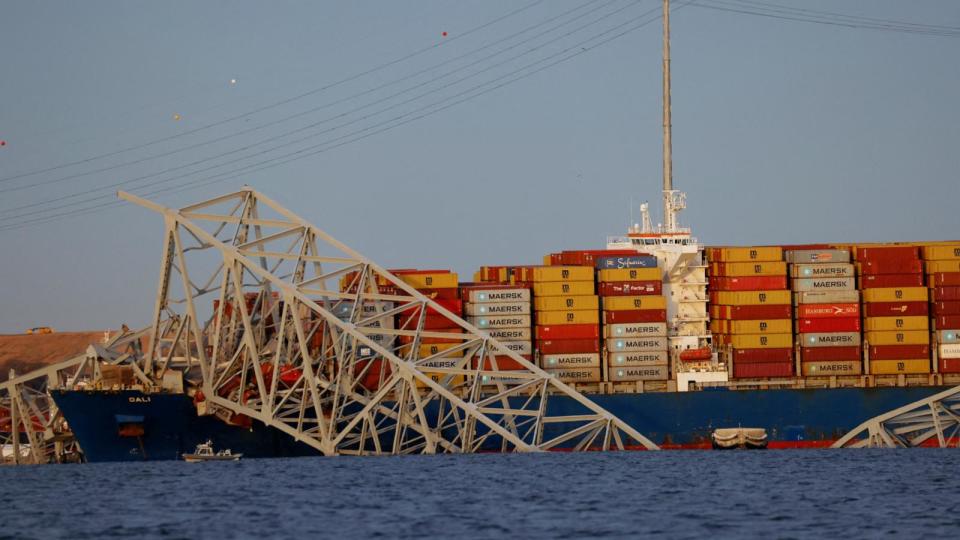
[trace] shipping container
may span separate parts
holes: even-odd
[[[792,329],[791,319],[766,319],[764,320],[735,320],[727,321],[728,330],[724,333],[743,334],[791,333]]]
[[[660,268],[631,268],[629,269],[602,269],[597,272],[597,280],[601,282],[647,281],[662,281],[662,274]]]
[[[533,290],[534,297],[557,296],[571,296],[594,295],[594,283],[592,278],[588,281],[561,282],[533,283]]]
[[[867,317],[902,316],[916,316],[928,314],[928,303],[925,301],[917,301],[915,302],[881,302],[867,303],[863,305],[863,314]]]
[[[609,366],[631,366],[668,365],[669,361],[669,355],[667,351],[664,350],[660,351],[644,351],[622,352],[609,353],[607,359]]]
[[[475,288],[472,287],[463,289],[463,298],[467,301],[473,303],[525,302],[530,302],[530,290],[526,288],[522,288],[513,286],[503,286],[510,288],[497,289]]]
[[[595,267],[597,259],[602,258],[624,256],[647,256],[632,249],[620,249],[618,250],[569,250],[556,254],[556,257],[552,259],[552,265],[556,266],[561,265],[588,266]]]
[[[906,358],[929,358],[931,350],[929,345],[889,345],[875,346],[869,347],[867,352],[870,360],[894,360]]]
[[[738,262],[783,261],[783,250],[779,247],[744,247],[742,248],[721,248],[717,250],[718,254],[717,261],[726,262]]]
[[[537,340],[536,347],[541,354],[563,354],[586,353],[596,353],[600,352],[600,344],[598,339],[595,338],[591,339],[574,339],[552,340]]]
[[[861,275],[892,274],[918,274],[923,273],[923,262],[919,260],[867,260],[859,263]]]
[[[605,324],[633,323],[660,322],[665,322],[667,317],[667,313],[665,309],[647,309],[643,310],[615,311],[607,311],[603,313],[603,319]]]
[[[835,318],[860,317],[860,308],[859,304],[853,303],[848,304],[802,304],[797,307],[797,317],[805,319],[822,318]]]
[[[667,380],[669,375],[669,369],[667,365],[654,365],[650,366],[622,367],[611,367],[608,371],[608,380],[611,382],[629,382],[638,381]]]
[[[960,272],[951,272],[947,273],[940,272],[936,273],[930,273],[928,276],[928,284],[930,287],[943,286],[960,286]]]
[[[424,318],[422,329],[427,330],[434,330],[457,327],[455,323],[443,316],[437,315],[432,315],[428,314]],[[409,312],[399,315],[397,321],[397,327],[401,329],[410,330],[415,329],[419,321],[420,317],[418,308],[415,312]]]
[[[398,276],[400,280],[417,289],[458,288],[458,277],[456,273],[445,272],[443,273],[405,273]]]
[[[548,311],[538,312],[536,315],[537,324],[542,326],[562,324],[599,324],[599,313],[595,310],[571,310],[569,311]]]
[[[790,304],[779,304],[777,305],[754,305],[732,306],[717,305],[710,308],[713,313],[716,308],[715,314],[712,317],[717,318],[733,320],[788,319],[793,315]]]
[[[857,332],[833,332],[829,333],[803,333],[798,335],[798,339],[803,347],[813,348],[818,347],[842,347],[859,346],[861,343],[861,335]]]
[[[750,276],[782,276],[787,274],[786,262],[730,262],[728,263],[715,263],[711,265],[711,274],[717,276],[735,277]]]
[[[850,252],[847,250],[833,249],[819,249],[815,250],[793,250],[785,251],[785,258],[788,263],[806,264],[813,263],[848,263],[850,260]]]
[[[447,388],[455,388],[463,386],[465,382],[465,377],[462,375],[450,375],[442,373],[431,372],[425,371],[423,374],[428,377],[434,382]],[[419,388],[424,389],[430,387],[426,384],[417,378],[416,385]]]
[[[539,325],[535,327],[535,336],[537,340],[568,339],[582,339],[599,338],[600,334],[600,328],[598,324],[563,324],[565,325],[548,326]]]
[[[461,343],[464,341],[463,332],[463,328],[447,328],[439,330],[432,330],[431,332],[448,334],[451,337],[432,337],[422,336],[420,342],[424,344],[438,344]],[[396,339],[401,344],[411,344],[416,338],[413,336],[397,336]],[[375,341],[382,342],[388,341],[389,337],[384,335],[367,336]]]
[[[938,357],[942,359],[960,359],[960,343],[945,343],[938,346]]]
[[[531,317],[528,315],[499,315],[497,316],[490,316],[476,317],[468,316],[467,321],[471,324],[483,330],[495,328],[506,328],[531,327]]]
[[[595,310],[599,309],[599,301],[597,295],[583,295],[579,296],[556,296],[536,297],[534,300],[534,305],[537,311],[554,311],[577,310]]]
[[[562,382],[567,383],[588,383],[601,381],[600,368],[561,368],[560,369],[546,368],[544,370],[552,375]]]
[[[733,361],[734,365],[741,363],[776,363],[791,362],[793,359],[793,348],[764,348],[760,349],[733,349]]]
[[[459,287],[438,288],[417,288],[417,290],[420,294],[433,300],[444,299],[455,299],[459,298]],[[406,292],[399,290],[392,292],[385,292],[381,286],[381,294],[393,294],[401,296],[408,296]]]
[[[666,337],[619,337],[617,338],[606,338],[605,344],[608,351],[613,352],[627,352],[656,351],[667,350],[668,346],[668,341]]]
[[[871,345],[920,345],[929,344],[929,333],[925,331],[899,331],[895,332],[889,331],[878,331],[876,332],[864,332],[864,339]]]
[[[600,368],[600,357],[599,353],[577,353],[573,354],[565,354],[543,355],[540,357],[541,363],[541,367],[546,370],[553,369],[585,368]]]
[[[960,373],[960,359],[940,359],[938,363],[938,371],[941,373]]]
[[[945,315],[960,315],[960,301],[950,301],[948,302],[935,302],[931,303],[932,312],[936,315],[940,316]]]
[[[667,327],[666,323],[623,323],[621,324],[611,324],[605,325],[603,329],[605,337],[658,337],[667,335]]]
[[[532,330],[528,327],[523,328],[509,328],[495,329],[493,328],[486,330],[487,334],[492,338],[501,341],[529,341],[532,337]]]
[[[948,287],[936,287],[930,290],[930,297],[931,301],[960,301],[960,287],[954,286]]]
[[[860,319],[857,317],[848,317],[844,318],[805,318],[797,319],[795,329],[796,333],[825,333],[838,332],[842,333],[859,332],[861,329]]]
[[[657,257],[650,255],[632,255],[628,256],[599,257],[595,259],[595,268],[599,269],[647,268],[655,268],[658,266]]]
[[[505,371],[526,370],[527,368],[521,363],[509,356],[501,356],[497,355],[492,361],[489,356],[485,356],[480,370],[491,371]],[[478,359],[474,358],[471,362],[471,368],[476,370],[479,363]],[[532,355],[521,355],[522,358],[532,363]]]
[[[843,346],[841,347],[801,347],[800,352],[800,357],[801,361],[806,362],[838,361],[860,361],[862,358],[862,351],[860,346]]]
[[[626,282],[602,282],[598,284],[598,294],[601,296],[623,296],[646,295],[658,295],[662,294],[662,282],[658,281],[628,281]]]
[[[746,363],[734,364],[733,369],[733,376],[738,379],[747,378],[764,378],[791,377],[794,373],[794,362],[784,362],[782,363]]]
[[[422,344],[417,347],[417,358],[424,358],[442,353],[445,353],[445,357],[461,357],[465,354],[463,350],[448,352],[445,352],[458,346],[456,343],[447,343],[445,344]],[[400,348],[400,355],[405,357],[410,354],[412,345],[405,345]]]
[[[864,329],[867,331],[889,331],[912,330],[928,330],[929,326],[929,319],[925,316],[904,316],[902,317],[869,317],[864,319]]]
[[[960,315],[938,315],[932,319],[935,330],[943,330],[960,328]]]
[[[862,289],[882,288],[924,287],[924,275],[919,274],[883,274],[861,275],[859,279],[860,285]]]
[[[578,266],[551,266],[547,267],[537,267],[533,268],[531,281],[535,283],[552,282],[563,282],[592,281],[594,277],[594,270],[592,267]]]
[[[954,329],[946,329],[935,332],[937,343],[960,343],[960,330]]]
[[[500,303],[488,303],[476,304],[468,303],[465,310],[466,315],[471,316],[506,315],[529,315],[531,312],[529,302],[502,302]]]
[[[808,304],[839,304],[860,303],[860,291],[854,290],[834,290],[832,291],[820,291],[800,292],[793,294],[793,305]]]
[[[603,297],[601,301],[602,309],[605,311],[646,310],[661,310],[666,309],[666,299],[662,296],[625,296]]]
[[[845,263],[836,263],[832,264],[792,264],[790,270],[790,276],[794,278],[850,278],[855,277],[855,268],[853,264]]]
[[[790,304],[791,300],[791,295],[790,291],[784,290],[774,290],[770,291],[753,291],[721,292],[711,293],[711,296],[716,296],[716,303],[724,305],[740,306],[745,305],[765,305]]]
[[[752,276],[750,277],[713,277],[710,281],[710,286],[711,290],[722,291],[747,291],[787,289],[787,276]]]
[[[924,260],[956,260],[960,259],[960,245],[939,245],[937,246],[925,246],[921,247],[921,255]]]
[[[926,272],[931,274],[938,273],[955,273],[960,272],[960,260],[940,260],[938,261],[927,261],[926,265]]]
[[[899,360],[871,360],[869,364],[870,373],[874,375],[901,374],[918,374],[929,373],[931,369],[929,359],[903,359]]]
[[[924,287],[899,287],[897,288],[878,288],[866,289],[862,291],[864,303],[875,302],[926,302],[928,299],[928,290]]]
[[[915,246],[879,246],[877,247],[857,247],[854,251],[855,260],[859,261],[875,261],[919,259],[919,248]]]
[[[499,344],[508,350],[519,355],[532,355],[533,353],[532,341],[503,341]]]
[[[858,360],[852,361],[835,360],[831,361],[801,362],[801,374],[804,376],[825,376],[848,375],[860,375],[862,372],[862,362]]]
[[[798,278],[792,279],[791,287],[793,291],[798,292],[841,290],[851,290],[855,289],[855,279],[851,277],[847,278]]]
[[[785,348],[793,346],[793,336],[789,333],[783,334],[770,334],[766,335],[750,334],[731,335],[731,345],[735,348],[739,349],[768,348]]]

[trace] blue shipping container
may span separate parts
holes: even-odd
[[[599,269],[638,268],[652,268],[657,267],[657,260],[655,256],[649,255],[639,255],[635,256],[600,257],[595,259],[595,267]]]

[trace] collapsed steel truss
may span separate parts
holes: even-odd
[[[139,332],[119,332],[103,344],[90,345],[84,353],[73,358],[18,376],[11,370],[9,379],[0,384],[0,446],[3,450],[0,464],[45,464],[78,458],[78,449],[74,438],[49,392],[56,388],[70,388],[85,384],[94,384],[99,379],[102,366],[124,364],[134,367],[140,358],[139,340],[148,332],[144,330]],[[140,383],[149,383],[144,373],[139,372]]]
[[[861,424],[834,443],[833,448],[904,447],[915,447],[929,444],[934,437],[939,447],[960,446],[960,386],[944,391],[873,418]]]
[[[633,428],[387,271],[254,190],[247,189],[176,210],[121,192],[120,197],[162,214],[165,222],[161,272],[149,341],[141,368],[151,380],[160,381],[170,369],[178,369],[200,390],[195,397],[200,414],[216,414],[228,422],[245,425],[255,420],[277,429],[327,455],[508,451],[658,448]]]

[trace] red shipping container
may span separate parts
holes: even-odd
[[[846,317],[844,318],[818,318],[800,319],[796,321],[797,333],[805,333],[854,332],[860,331],[861,326],[859,317]]]
[[[462,336],[458,337],[450,338],[426,337],[421,337],[420,343],[425,344],[452,343],[459,343],[464,342],[464,338]],[[463,334],[463,329],[458,327],[452,328],[435,329],[431,329],[432,332],[439,332],[455,334]],[[398,336],[397,338],[399,343],[404,344],[409,344],[413,342],[415,338],[414,336]]]
[[[750,277],[713,277],[710,281],[710,286],[711,290],[722,291],[742,291],[765,290],[780,290],[787,289],[787,276],[752,276]]]
[[[794,376],[794,362],[775,362],[773,363],[748,363],[734,364],[733,368],[734,378],[763,378],[786,377]]]
[[[463,306],[462,305],[462,301],[458,298],[434,298],[433,301],[442,307],[450,311],[456,315],[462,315]],[[427,312],[428,315],[439,315],[439,312],[431,307],[428,307]]]
[[[618,250],[582,250],[564,251],[561,255],[561,261],[563,265],[595,266],[595,258],[617,256],[636,256],[642,254],[634,250],[624,249]]]
[[[870,346],[868,350],[870,360],[898,360],[913,359],[930,358],[930,345],[885,345],[883,346]]]
[[[934,330],[954,329],[960,329],[960,315],[939,315],[933,318]]]
[[[853,361],[862,359],[862,354],[861,347],[856,346],[850,347],[801,347],[800,359],[805,362],[826,361]]]
[[[863,303],[864,316],[869,317],[906,316],[920,316],[928,314],[928,302],[878,302],[874,303]]]
[[[882,247],[857,247],[854,252],[856,261],[892,261],[908,259],[911,260],[919,260],[919,248],[915,246],[886,246]]]
[[[436,330],[453,327],[454,323],[451,320],[439,315],[431,315],[429,314],[425,317],[423,329],[428,330]],[[415,309],[411,312],[407,312],[398,317],[398,329],[413,330],[416,328],[417,320],[419,309]]]
[[[452,287],[448,288],[417,289],[421,294],[433,300],[440,299],[455,299],[459,298],[459,287]],[[398,288],[395,294],[403,296],[408,296],[406,292]],[[381,293],[384,287],[380,287]]]
[[[573,324],[569,325],[544,325],[535,327],[535,339],[540,340],[580,339],[598,339],[600,335],[600,326],[596,324]]]
[[[521,364],[509,356],[495,356],[497,367],[500,371],[508,371],[523,370],[527,369]],[[493,370],[493,364],[489,358],[485,356],[483,362],[482,370]],[[471,367],[475,369],[479,362],[475,357],[471,362]],[[521,355],[521,357],[532,363],[532,356],[528,355]]]
[[[646,295],[658,295],[662,294],[662,283],[659,281],[627,281],[623,282],[602,282],[598,284],[598,296],[623,296]]]
[[[733,357],[735,366],[739,363],[745,363],[749,364],[756,363],[778,363],[791,362],[793,358],[793,348],[762,348],[760,349],[733,349]]]
[[[915,274],[883,274],[861,275],[859,279],[861,289],[897,287],[917,287],[924,286],[923,274],[917,273]]]
[[[943,315],[960,315],[960,301],[951,301],[947,302],[935,302],[931,303],[931,313],[938,316]]]
[[[865,260],[860,262],[860,271],[862,275],[883,274],[921,274],[923,271],[923,265],[922,261],[905,259],[899,260],[882,260]]]
[[[931,301],[960,301],[960,287],[937,287],[931,290]]]
[[[941,373],[960,373],[960,359],[940,359],[939,362],[938,371]]]
[[[930,287],[943,286],[960,286],[960,272],[952,272],[948,273],[935,273],[928,276],[928,282]]]
[[[860,308],[859,304],[802,304],[797,307],[797,317],[802,319],[859,317],[860,313]]]
[[[535,345],[541,354],[561,354],[584,353],[598,353],[600,350],[598,339],[565,339],[561,340],[543,340],[537,341]]]
[[[788,304],[782,305],[754,305],[732,306],[718,306],[720,309],[718,318],[732,320],[751,320],[774,319],[781,319],[792,318],[792,306]]]
[[[646,310],[603,311],[604,324],[634,323],[653,322],[665,322],[667,318],[666,310],[647,309]]]

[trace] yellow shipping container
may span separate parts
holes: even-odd
[[[547,311],[588,310],[597,310],[599,307],[599,298],[595,295],[583,295],[579,296],[554,296],[538,297],[534,298],[534,308],[538,311]]]
[[[791,291],[787,290],[772,290],[768,291],[724,291],[716,293],[717,300],[717,304],[724,305],[775,305],[792,304]]]
[[[733,348],[738,349],[763,348],[789,348],[793,347],[793,335],[790,333],[781,333],[779,334],[735,334],[730,337],[730,342]]]
[[[729,321],[729,332],[735,334],[778,334],[783,333],[788,334],[792,332],[792,319],[775,319],[773,320],[737,320]]]
[[[602,310],[609,311],[640,310],[649,309],[666,309],[666,297],[655,295],[648,296],[626,296],[604,297],[602,300]]]
[[[936,246],[925,246],[921,247],[921,257],[925,260],[931,261],[946,260],[960,260],[960,245],[938,245]]]
[[[928,301],[928,291],[926,287],[904,287],[902,288],[872,288],[863,290],[863,302],[924,302]]]
[[[546,267],[537,267],[533,269],[533,283],[554,282],[583,281],[592,281],[594,278],[594,270],[592,267],[580,266],[550,266]]]
[[[658,268],[623,268],[621,269],[603,269],[598,272],[598,281],[603,282],[638,281],[661,281],[661,270]]]
[[[892,331],[915,330],[922,330],[926,331],[929,327],[929,319],[925,316],[908,316],[904,317],[868,317],[864,319],[864,331]]]
[[[536,316],[536,321],[538,325],[586,324],[599,324],[599,312],[595,310],[573,310],[569,311],[550,311],[538,312]]]
[[[782,247],[741,247],[739,248],[723,248],[719,249],[719,261],[726,262],[750,262],[773,261],[783,261]]]
[[[722,263],[722,275],[732,277],[757,276],[785,276],[787,272],[786,262],[758,262],[754,263],[740,262],[734,263]]]
[[[593,295],[595,291],[593,279],[586,281],[554,282],[538,283],[533,283],[533,292],[535,297],[558,296],[574,296]]]
[[[917,374],[930,373],[931,369],[929,359],[907,359],[905,360],[874,360],[869,362],[869,369],[871,374],[878,375],[901,374]]]
[[[463,386],[466,377],[462,375],[453,375],[449,384],[446,385],[447,388],[454,388]],[[445,378],[451,376],[447,374],[431,372],[424,372],[424,374],[431,378],[435,382],[442,385]],[[417,379],[415,384],[419,388],[428,388],[428,385]]]
[[[402,274],[398,276],[400,280],[417,289],[452,288],[458,287],[458,277],[456,273],[430,273],[428,274]]]
[[[548,254],[543,256],[543,265],[546,266],[550,266],[552,262],[552,256]]]
[[[926,262],[926,271],[928,274],[937,273],[956,272],[960,272],[960,260],[933,260]]]
[[[930,341],[930,335],[927,331],[919,330],[911,331],[869,331],[864,333],[864,338],[870,346],[895,345],[927,345]]]

